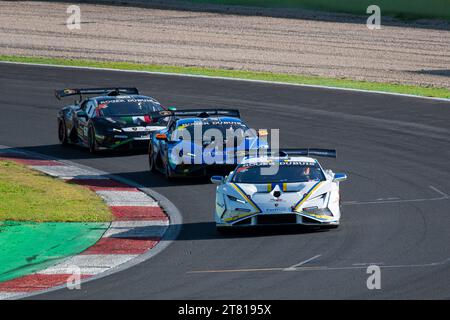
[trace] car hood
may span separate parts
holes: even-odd
[[[242,140],[239,144],[232,147],[227,147],[226,143],[219,146],[213,143],[200,140],[198,141],[180,141],[176,146],[177,151],[183,150],[183,154],[182,161],[185,163],[199,163],[199,158],[201,163],[212,163],[213,159],[215,160],[214,164],[223,164],[227,163],[238,164],[235,162],[246,155],[246,151],[261,148],[267,148],[267,144],[262,143],[256,136]]]

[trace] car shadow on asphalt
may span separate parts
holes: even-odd
[[[201,240],[227,239],[234,238],[246,238],[267,237],[285,235],[291,235],[306,234],[327,231],[324,229],[320,229],[316,227],[296,226],[267,226],[249,227],[237,229],[221,231],[220,232],[216,229],[215,222],[199,222],[197,223],[185,223],[181,225],[181,229],[179,234],[174,240],[180,241]]]
[[[138,155],[142,155],[147,154],[147,149],[113,151],[115,150],[102,150],[92,155],[88,150],[89,149],[76,145],[70,145],[64,146],[60,144],[48,144],[50,145],[27,146],[21,147],[17,147],[17,149],[42,154],[48,156],[57,158],[63,160],[75,160],[88,159],[124,157],[129,156]]]
[[[113,174],[116,176],[119,176],[127,180],[139,183],[142,187],[147,188],[175,187],[176,186],[201,185],[205,185],[212,184],[209,177],[196,177],[174,178],[167,180],[162,173],[153,173],[149,171],[138,171],[134,172],[126,172]]]
[[[197,222],[193,223],[172,224],[167,232],[165,232],[167,227],[155,225],[131,228],[115,234],[114,237],[123,238],[134,238],[138,235],[151,234],[164,234],[163,239],[167,241],[187,241],[204,240],[227,239],[238,239],[266,237],[285,235],[294,235],[316,233],[330,231],[318,227],[296,226],[265,226],[251,227],[222,231],[217,231],[214,222]]]

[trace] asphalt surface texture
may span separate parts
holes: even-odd
[[[0,144],[24,149],[73,161],[125,177],[155,190],[170,199],[181,212],[183,219],[181,231],[168,248],[148,261],[110,276],[83,284],[81,290],[60,290],[33,297],[46,299],[371,299],[450,298],[450,198],[450,125],[450,103],[446,102],[378,94],[222,80],[118,72],[0,64]],[[64,105],[53,97],[53,89],[68,87],[97,87],[101,86],[137,86],[143,94],[153,96],[167,106],[175,105],[179,108],[211,107],[240,108],[243,119],[255,128],[280,128],[281,147],[313,147],[334,148],[338,149],[338,159],[325,159],[321,161],[324,167],[348,174],[349,180],[342,184],[343,217],[339,229],[323,231],[300,228],[276,228],[251,230],[223,235],[216,232],[213,217],[215,186],[206,180],[190,179],[167,182],[162,175],[149,173],[146,153],[104,153],[94,156],[81,147],[63,147],[58,144],[56,113]],[[368,265],[378,265],[381,271],[381,289],[368,290]]]

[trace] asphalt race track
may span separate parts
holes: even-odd
[[[104,278],[85,283],[80,290],[60,290],[41,295],[36,298],[82,299],[229,299],[420,298],[450,298],[450,111],[450,103],[446,102],[385,95],[244,82],[116,72],[0,64],[0,143],[70,160],[131,179],[155,190],[170,199],[182,213],[183,221],[180,234],[167,249],[144,263]],[[346,172],[350,179],[342,185],[343,211],[342,225],[337,230],[319,231],[303,229],[266,229],[228,235],[216,234],[212,216],[215,187],[207,181],[185,180],[167,183],[162,176],[148,173],[146,154],[107,154],[92,156],[86,150],[76,147],[63,147],[58,144],[56,114],[61,105],[53,96],[53,89],[67,87],[137,86],[143,94],[152,95],[167,106],[190,107],[238,107],[243,117],[255,128],[280,128],[281,145],[285,147],[329,147],[338,149],[338,160],[323,160],[324,167]],[[381,290],[368,290],[366,268],[370,263],[381,266]],[[293,271],[283,270],[294,265],[300,266]]]

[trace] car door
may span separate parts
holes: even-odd
[[[95,109],[96,105],[95,101],[91,100],[87,99],[89,100],[86,100],[81,104],[80,109],[76,114],[77,120],[77,129],[78,135],[85,145],[88,141],[89,127],[90,118],[91,120],[95,115]]]

